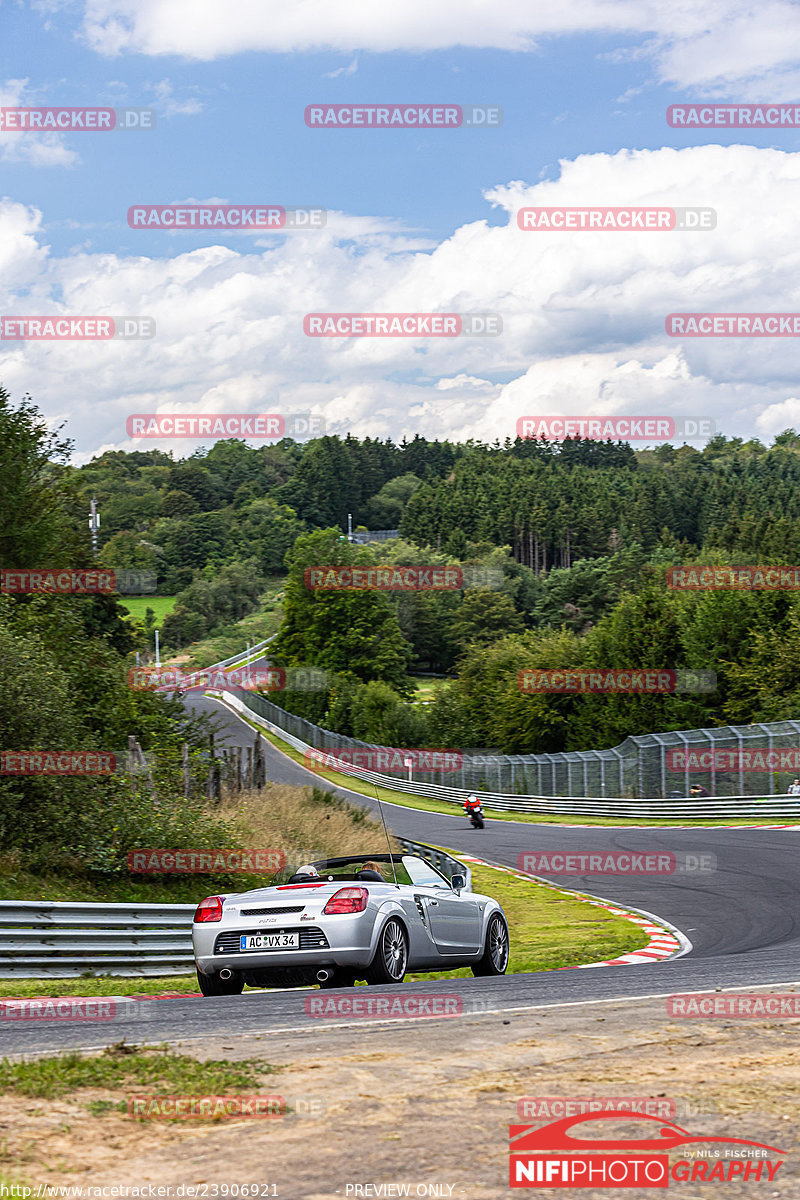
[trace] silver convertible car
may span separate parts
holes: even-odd
[[[372,984],[402,983],[406,973],[470,967],[475,975],[503,975],[507,968],[509,949],[508,926],[501,906],[492,898],[467,891],[465,875],[455,875],[449,880],[424,859],[414,855],[388,853],[331,858],[313,863],[319,876],[291,877],[288,882],[246,892],[207,897],[195,911],[192,933],[199,985],[204,996],[240,994],[245,983],[255,987],[288,987],[317,983],[324,988],[352,986],[358,978]]]

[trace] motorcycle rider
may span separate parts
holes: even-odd
[[[463,805],[466,815],[469,817],[473,811],[480,808],[481,804],[476,794],[473,793],[468,796]]]

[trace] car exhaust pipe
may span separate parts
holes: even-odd
[[[326,969],[321,969],[316,972],[316,978],[318,982],[322,983],[327,981],[331,976],[331,972]]]
[[[220,969],[219,975],[221,980],[226,981],[230,980],[233,974],[232,970],[227,968]]]

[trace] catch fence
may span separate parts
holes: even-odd
[[[569,798],[632,800],[658,799],[676,801],[705,794],[719,800],[750,797],[788,799],[788,790],[795,777],[800,778],[800,722],[788,721],[630,736],[611,749],[508,756],[491,752],[458,754],[443,766],[420,771],[403,765],[402,751],[395,766],[381,767],[380,776],[402,781],[404,790],[433,794],[440,789],[462,793],[476,792],[506,797]],[[241,699],[246,707],[303,745],[331,754],[359,750],[378,752],[385,748],[329,731],[287,711],[258,693],[242,693]],[[677,803],[671,806],[677,812],[683,807]]]

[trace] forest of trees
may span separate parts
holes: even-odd
[[[447,556],[397,542],[390,551],[349,546],[332,529],[300,537],[291,556],[284,627],[274,648],[278,660],[288,665],[311,665],[326,669],[328,688],[321,692],[274,693],[270,699],[334,731],[371,741],[413,746],[485,747],[516,754],[610,747],[630,735],[656,731],[796,718],[800,705],[800,596],[792,591],[672,591],[666,584],[667,567],[684,561],[725,562],[731,558],[717,550],[692,553],[666,539],[648,555],[640,545],[535,576],[533,570],[516,563],[506,551],[471,544],[463,569],[475,568],[478,579],[490,572],[493,586],[445,592],[310,591],[303,583],[304,568],[311,564],[448,562]],[[527,668],[683,668],[715,672],[718,686],[712,692],[651,695],[529,695],[519,690],[518,675]],[[452,675],[424,709],[409,703],[408,671],[433,664]]]
[[[285,557],[299,533],[329,527],[347,528],[347,517],[367,528],[397,528],[413,542],[461,559],[469,542],[509,547],[513,558],[538,574],[636,546],[649,553],[666,540],[693,550],[712,549],[800,561],[800,436],[790,429],[776,438],[773,447],[716,436],[701,451],[688,446],[634,452],[629,445],[571,439],[559,445],[529,440],[493,444],[433,442],[417,437],[398,446],[387,440],[326,436],[300,445],[289,440],[254,448],[234,439],[221,442],[179,461],[161,451],[108,452],[66,475],[86,504],[94,494],[101,513],[101,561],[111,566],[157,570],[160,591],[171,594],[190,585],[199,570],[253,558],[263,575],[285,570]]]
[[[137,845],[191,846],[232,844],[230,831],[183,797],[182,745],[189,746],[191,772],[197,779],[208,773],[202,758],[208,735],[204,722],[190,715],[178,698],[129,688],[126,674],[138,645],[136,632],[114,595],[0,594],[0,751],[100,751],[115,756],[127,750],[129,736],[135,737],[150,758],[152,786],[143,787],[119,774],[97,777],[0,774],[0,850],[24,855],[25,869],[74,876],[88,871],[104,874],[124,872],[127,848]],[[0,387],[0,569],[49,568],[90,568],[93,564],[85,506],[75,471],[66,465],[71,443],[50,431],[30,400],[15,405]]]
[[[257,448],[229,439],[181,460],[160,451],[107,452],[81,467],[68,466],[69,446],[49,432],[30,401],[16,406],[0,391],[0,454],[6,486],[0,564],[83,566],[92,563],[86,520],[89,499],[96,496],[102,519],[99,559],[105,565],[153,570],[161,593],[178,594],[178,606],[164,624],[164,645],[177,648],[255,610],[266,577],[285,576],[284,622],[273,650],[278,665],[322,669],[328,685],[318,691],[274,693],[271,699],[331,729],[370,741],[412,746],[486,746],[514,754],[610,746],[635,733],[796,717],[799,697],[800,599],[795,592],[674,592],[665,584],[668,567],[688,563],[800,563],[800,435],[789,429],[770,446],[716,436],[701,451],[687,446],[638,451],[620,443],[509,441],[502,445],[323,437],[301,445],[289,440]],[[76,735],[122,744],[133,732],[147,749],[161,743],[168,762],[180,737],[201,738],[182,713],[156,697],[130,693],[123,676],[135,649],[145,650],[141,632],[114,598],[0,597],[3,684],[7,691],[5,745],[41,744],[40,711],[53,711],[52,741]],[[707,694],[624,696],[523,694],[516,680],[525,667],[683,667],[716,672],[717,688]],[[465,585],[456,591],[310,591],[303,578],[306,567],[325,564],[460,565]],[[345,535],[349,513],[355,525],[401,529],[401,538],[368,547],[349,543]],[[413,703],[415,673],[434,672],[446,680],[426,707]],[[19,782],[1,780],[0,823],[23,801]],[[59,784],[59,797],[68,791],[92,784]],[[53,782],[38,781],[43,797]]]

